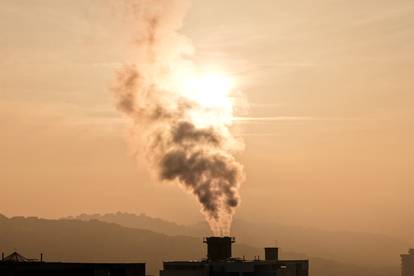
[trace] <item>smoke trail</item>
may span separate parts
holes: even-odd
[[[195,195],[202,206],[202,210],[215,235],[228,235],[233,214],[240,201],[238,190],[243,178],[242,166],[237,162],[232,154],[235,150],[236,141],[229,130],[232,122],[233,108],[229,97],[225,95],[220,103],[207,105],[204,97],[200,93],[212,93],[216,91],[202,91],[193,86],[184,84],[195,76],[196,70],[190,59],[192,52],[192,46],[189,40],[178,32],[188,5],[187,1],[167,0],[136,0],[124,2],[136,21],[134,25],[137,29],[135,61],[132,65],[127,65],[118,72],[114,90],[117,101],[117,108],[133,120],[135,132],[140,134],[134,137],[143,146],[152,167],[162,181],[177,182]]]

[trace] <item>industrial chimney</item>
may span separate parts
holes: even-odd
[[[277,261],[278,259],[278,248],[276,247],[266,247],[265,250],[265,260],[268,261]]]
[[[203,242],[207,244],[207,259],[210,261],[223,261],[231,258],[232,256],[232,243],[234,243],[236,238],[227,236],[223,237],[219,237],[213,236],[205,238]]]

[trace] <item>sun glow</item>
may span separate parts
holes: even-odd
[[[230,75],[218,70],[197,72],[193,66],[184,66],[176,66],[174,71],[168,77],[161,82],[161,88],[183,98],[189,102],[195,104],[194,108],[189,109],[187,114],[194,124],[200,127],[215,127],[228,126],[233,123],[233,113],[235,85],[235,80]]]
[[[191,92],[189,96],[192,100],[196,101],[201,107],[208,108],[226,108],[230,103],[230,94],[234,86],[234,81],[229,77],[223,74],[206,74],[201,76],[193,78],[188,80]]]
[[[234,79],[223,73],[205,73],[205,74],[189,76],[185,79],[185,94],[188,99],[198,105],[197,109],[192,110],[190,116],[195,123],[200,126],[212,126],[219,127],[223,125],[231,125],[233,118],[233,102],[231,94],[234,88]]]

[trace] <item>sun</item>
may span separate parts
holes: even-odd
[[[194,124],[200,127],[218,127],[231,125],[233,122],[234,98],[234,94],[236,87],[236,81],[231,75],[219,70],[196,70],[191,66],[176,66],[168,79],[160,83],[162,84],[162,89],[170,91],[177,96],[182,98],[194,105],[187,114]]]
[[[228,76],[222,73],[207,73],[199,76],[196,76],[189,80],[190,89],[190,93],[189,97],[196,102],[202,107],[209,109],[215,109],[228,108],[231,103],[230,93],[234,87],[234,80]]]
[[[233,120],[233,101],[231,94],[234,89],[235,85],[234,79],[225,73],[217,72],[207,72],[200,74],[187,74],[182,78],[183,96],[189,101],[196,104],[196,107],[192,109],[189,115],[194,124],[200,127],[220,127],[232,124]]]

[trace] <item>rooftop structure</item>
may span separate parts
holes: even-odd
[[[16,252],[13,252],[13,253],[6,257],[5,258],[3,252],[2,255],[2,262],[11,262],[15,263],[20,262],[27,262],[38,261],[35,259],[29,259],[23,256]]]
[[[208,237],[203,240],[207,245],[207,258],[199,261],[167,261],[163,263],[163,269],[160,273],[160,276],[227,276],[225,275],[238,276],[246,275],[253,276],[308,276],[308,260],[279,260],[278,253],[278,248],[274,247],[269,247],[265,248],[265,259],[246,260],[238,258],[233,258],[231,252],[231,247],[235,240],[233,237]]]

